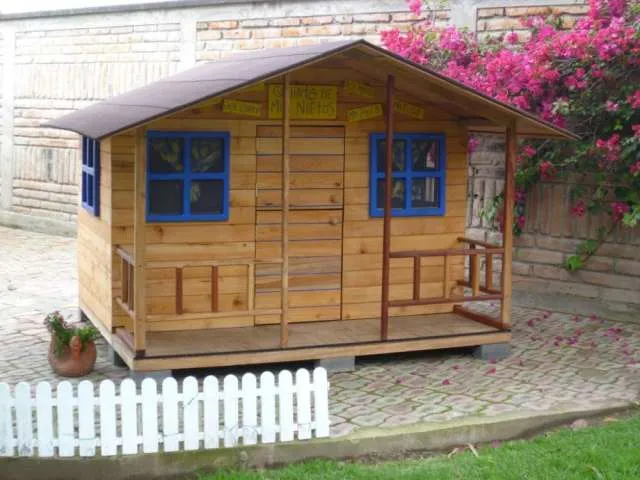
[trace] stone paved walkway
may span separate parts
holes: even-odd
[[[640,400],[640,325],[618,324],[601,319],[515,308],[513,355],[497,363],[490,363],[472,358],[467,351],[434,352],[359,360],[356,372],[331,375],[330,403],[333,435],[343,435],[361,427],[383,427],[444,420],[471,415],[492,415],[520,409],[546,410],[570,402],[578,407],[597,401],[616,400]],[[22,381],[59,380],[51,373],[46,357],[49,338],[42,321],[47,312],[58,309],[75,320],[77,316],[77,296],[74,240],[0,227],[0,381],[12,384]],[[125,378],[128,374],[125,369],[114,367],[106,360],[106,346],[101,343],[95,372],[88,378],[92,380]],[[488,312],[496,312],[496,305],[484,307]]]

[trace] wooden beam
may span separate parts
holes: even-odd
[[[444,268],[443,291],[443,298],[450,298],[450,290],[449,286],[450,280],[450,256],[445,254],[444,259]]]
[[[414,256],[414,261],[413,265],[414,269],[413,282],[413,299],[417,301],[420,299],[421,270],[421,256]]]
[[[493,289],[493,254],[486,254],[485,277],[485,289],[489,290]]]
[[[288,233],[289,211],[289,182],[290,164],[289,153],[290,121],[290,74],[284,75],[283,100],[283,116],[282,125],[283,129],[282,142],[282,190],[281,201],[282,215],[281,222],[282,230],[281,249],[282,253],[281,276],[281,320],[280,343],[281,348],[287,348],[289,334],[288,327],[288,316],[289,302],[288,298],[289,278],[289,244]]]
[[[512,265],[513,243],[514,204],[515,200],[515,170],[517,151],[517,138],[515,121],[507,128],[506,139],[505,176],[504,197],[504,211],[503,242],[504,253],[502,260],[501,290],[504,296],[501,306],[500,319],[504,328],[508,328],[511,324],[512,302]]]
[[[473,296],[478,296],[480,289],[480,255],[474,255],[470,257],[470,280],[472,291]]]
[[[143,355],[146,347],[146,280],[145,261],[146,195],[146,130],[142,127],[135,130],[135,149],[134,160],[135,164],[134,201],[134,271],[133,279],[134,285],[134,304],[135,320],[133,324],[133,345],[136,356]]]
[[[407,300],[395,300],[389,301],[389,307],[406,307],[420,305],[433,305],[453,303],[461,303],[475,301],[490,301],[503,299],[502,294],[486,294],[488,295],[468,296],[459,296],[446,298],[442,297],[424,298],[418,301],[414,301],[413,299]]]
[[[383,233],[382,287],[381,298],[381,340],[385,342],[388,338],[389,308],[390,276],[390,255],[391,233],[392,186],[393,143],[394,125],[394,111],[395,77],[389,74],[387,81],[386,122],[386,147],[384,212]]]
[[[459,315],[463,316],[472,320],[501,330],[505,330],[505,328],[500,321],[491,317],[487,315],[472,311],[458,305],[455,305],[453,311],[453,312]]]

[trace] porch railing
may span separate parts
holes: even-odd
[[[389,300],[389,307],[401,307],[421,305],[429,305],[478,301],[502,300],[503,292],[493,287],[493,255],[504,253],[504,248],[484,242],[461,237],[457,241],[468,244],[470,248],[455,248],[435,250],[423,250],[391,252],[389,258],[413,258],[413,295],[411,299]],[[434,297],[422,298],[420,293],[421,277],[421,258],[444,257],[443,288],[443,293],[441,297]],[[458,285],[471,287],[471,295],[462,295],[452,296],[450,293],[451,257],[466,256],[470,257],[469,268],[469,280],[457,281]],[[487,265],[484,285],[480,284],[480,255],[485,255]],[[480,292],[486,293],[481,296]]]
[[[255,266],[259,264],[281,264],[283,259],[275,258],[273,259],[238,259],[183,261],[154,261],[145,263],[145,270],[170,268],[175,270],[175,313],[151,314],[146,314],[146,320],[151,321],[180,320],[191,320],[258,315],[274,315],[281,314],[281,309],[255,309]],[[247,295],[246,302],[247,308],[243,310],[221,311],[219,303],[220,291],[220,267],[229,266],[243,266],[247,266]],[[184,269],[191,267],[210,267],[210,308],[208,312],[185,312],[183,301],[185,296],[183,277]],[[135,310],[133,302],[133,272],[134,258],[127,250],[117,246],[116,251],[121,260],[122,282],[122,295],[116,298],[116,302],[133,320],[135,317]]]

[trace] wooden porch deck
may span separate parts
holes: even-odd
[[[390,318],[388,341],[380,342],[380,318],[289,324],[289,341],[287,349],[280,349],[280,325],[217,329],[162,332],[148,332],[147,337],[147,347],[144,358],[134,358],[131,351],[122,338],[113,345],[133,370],[149,370],[210,367],[295,361],[345,356],[371,355],[469,346],[510,341],[510,332],[481,323],[456,313],[395,317]],[[118,340],[118,334],[113,339]]]

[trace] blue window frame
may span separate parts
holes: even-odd
[[[219,221],[228,220],[229,210],[229,134],[225,132],[176,132],[150,131],[147,135],[147,220],[154,222]]]
[[[393,138],[393,166],[392,216],[443,216],[445,212],[445,186],[446,178],[445,135],[438,133],[396,133]],[[386,134],[375,133],[370,136],[370,217],[380,217],[384,215],[385,169],[386,155]]]
[[[81,203],[84,208],[95,216],[99,216],[100,178],[99,180],[100,166],[100,145],[99,141],[89,137],[84,136],[82,139],[82,168],[81,191]]]

